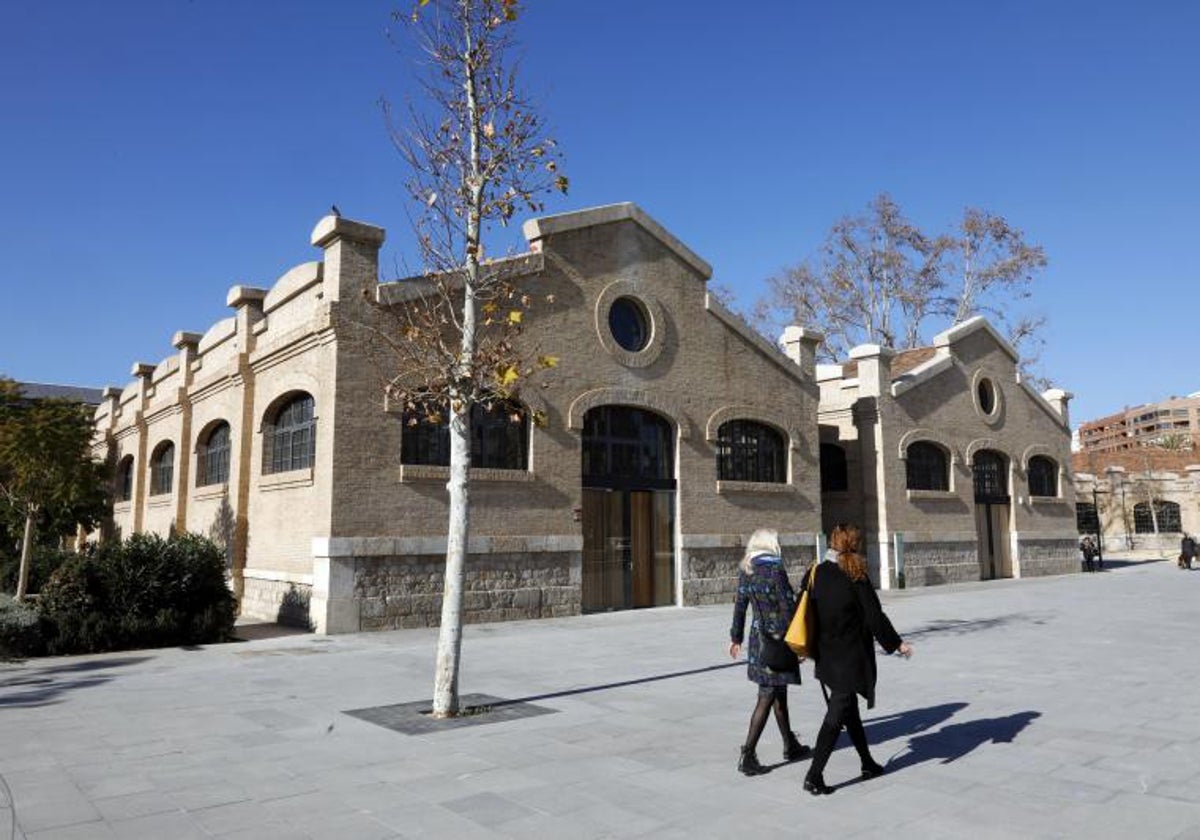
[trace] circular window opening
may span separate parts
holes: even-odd
[[[609,326],[615,340],[624,349],[630,352],[639,352],[647,346],[650,337],[649,320],[645,310],[639,301],[630,297],[619,297],[610,305],[609,316]]]
[[[990,379],[984,378],[979,381],[977,388],[979,404],[981,410],[985,415],[989,415],[994,412],[996,405],[996,397],[993,384]]]

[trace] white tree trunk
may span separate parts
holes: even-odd
[[[32,553],[36,514],[36,510],[29,510],[26,517],[22,545],[17,586],[15,596],[18,601],[24,599],[27,593],[29,570]]]
[[[462,631],[462,598],[469,533],[469,486],[468,475],[470,456],[469,421],[469,406],[461,404],[461,410],[451,412],[450,437],[449,522],[441,617],[435,667],[435,681],[432,713],[435,718],[453,717],[459,710],[458,684]]]

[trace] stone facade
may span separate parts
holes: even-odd
[[[1170,557],[1178,553],[1183,534],[1200,535],[1200,464],[1194,450],[1172,451],[1143,446],[1137,450],[1096,453],[1077,453],[1073,458],[1075,466],[1074,481],[1077,500],[1077,524],[1080,534],[1094,534],[1099,526],[1104,550],[1141,549],[1161,550]],[[1156,505],[1157,517],[1149,515],[1151,503]]]
[[[874,344],[855,348],[847,364],[821,366],[820,440],[844,463],[844,486],[832,486],[822,495],[825,531],[841,520],[865,525],[872,578],[884,588],[1074,571],[1078,567],[1074,518],[1074,489],[1070,480],[1069,394],[1056,389],[1039,395],[1021,380],[1017,355],[983,318],[974,318],[936,336],[933,346],[897,353]],[[935,488],[911,487],[907,459],[915,443],[940,452],[945,466]],[[984,505],[978,501],[975,474],[986,462],[995,465],[996,496]],[[1053,472],[1053,489],[1032,492],[1028,470],[1036,458]]]

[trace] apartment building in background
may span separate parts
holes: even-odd
[[[1200,391],[1184,397],[1171,397],[1158,402],[1127,408],[1120,412],[1081,424],[1079,431],[1079,444],[1081,452],[1110,452],[1133,449],[1143,445],[1173,441],[1184,448],[1192,448],[1200,438]]]

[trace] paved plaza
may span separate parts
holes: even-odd
[[[770,723],[758,752],[771,773],[747,779],[734,771],[755,689],[726,657],[730,608],[672,608],[466,628],[461,688],[493,699],[476,725],[402,733],[381,724],[423,719],[417,712],[379,708],[417,703],[431,696],[435,629],[328,637],[292,635],[197,649],[130,652],[0,665],[0,789],[0,839],[13,832],[9,803],[15,804],[15,837],[64,838],[518,838],[807,836],[936,838],[1055,837],[1200,838],[1200,655],[1200,572],[1126,559],[1099,573],[880,593],[897,629],[917,649],[912,661],[880,656],[880,704],[864,714],[876,757],[892,771],[879,780],[857,783],[858,758],[844,741],[825,773],[836,794],[815,799],[799,789],[806,763],[781,764],[779,734]],[[813,742],[824,702],[806,664],[806,684],[791,691],[793,722],[805,743]]]

